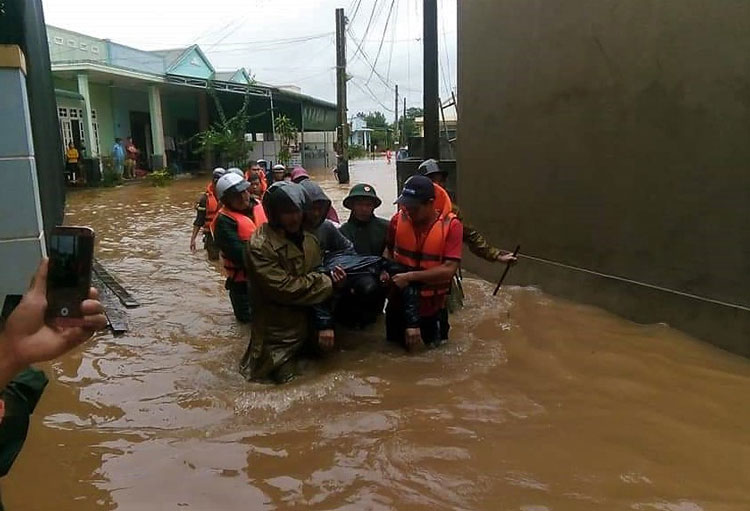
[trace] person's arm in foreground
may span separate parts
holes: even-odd
[[[98,300],[98,292],[92,287],[88,297],[81,305],[84,316],[84,324],[80,327],[54,327],[46,325],[44,321],[47,304],[46,296],[48,260],[44,259],[40,265],[30,289],[16,308],[9,316],[0,335],[0,388],[4,388],[17,373],[33,363],[55,359],[89,339],[95,331],[105,328],[107,324],[102,305]]]

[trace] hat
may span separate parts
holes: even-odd
[[[212,176],[213,180],[217,180],[227,173],[226,169],[225,169],[221,167],[216,167],[213,171]]]
[[[273,171],[274,173],[279,172],[286,172],[286,168],[285,166],[281,164],[278,164],[273,167]]]
[[[421,203],[435,198],[435,192],[434,185],[430,179],[421,175],[414,175],[407,180],[401,194],[394,204],[405,205],[403,206],[417,205]]]
[[[267,168],[267,161],[263,159],[259,159],[256,161],[256,165],[257,164],[263,167],[263,168]]]
[[[216,191],[220,200],[223,200],[227,192],[241,192],[249,188],[250,184],[243,178],[233,173],[228,173],[220,178],[216,185]]]
[[[347,209],[351,209],[351,200],[357,197],[364,197],[374,199],[375,203],[375,208],[379,207],[382,203],[381,199],[377,196],[376,191],[370,184],[359,183],[352,187],[347,197],[344,199],[343,204]]]
[[[298,183],[303,180],[309,179],[309,175],[303,167],[299,166],[295,166],[291,173],[292,181]]]
[[[239,176],[244,178],[244,172],[240,169],[236,167],[231,167],[233,168],[229,168],[226,172],[229,173],[233,173]]]
[[[424,176],[428,176],[434,174],[442,174],[447,176],[448,172],[439,168],[438,162],[434,159],[427,159],[420,164],[418,168],[418,174]]]

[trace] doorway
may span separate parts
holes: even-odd
[[[148,112],[130,111],[130,118],[131,136],[136,147],[140,151],[137,162],[137,168],[151,170],[150,156],[153,152],[152,147],[152,142],[150,124],[150,116]]]

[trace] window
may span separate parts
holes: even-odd
[[[82,42],[80,43],[79,44],[79,49],[83,51],[88,51],[88,44],[83,42]]]
[[[69,39],[67,42],[67,46],[71,47],[72,48],[77,48],[77,44],[76,40],[72,39]]]
[[[64,118],[68,117],[68,113],[66,108],[58,108],[58,116],[62,118]]]
[[[99,54],[99,50],[100,51],[98,46],[92,46],[91,48],[91,52],[95,54]]]
[[[78,110],[74,109],[70,109],[70,118],[73,119],[79,119]]]
[[[53,40],[54,40],[54,44],[61,45],[65,44],[64,43],[64,41],[63,37],[57,36],[55,36]]]

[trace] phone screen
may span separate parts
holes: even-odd
[[[48,316],[56,318],[69,319],[82,318],[82,313],[80,308],[81,302],[88,297],[90,285],[94,243],[93,231],[87,228],[63,228],[55,228],[52,234],[48,248],[50,258],[47,287],[48,311]]]

